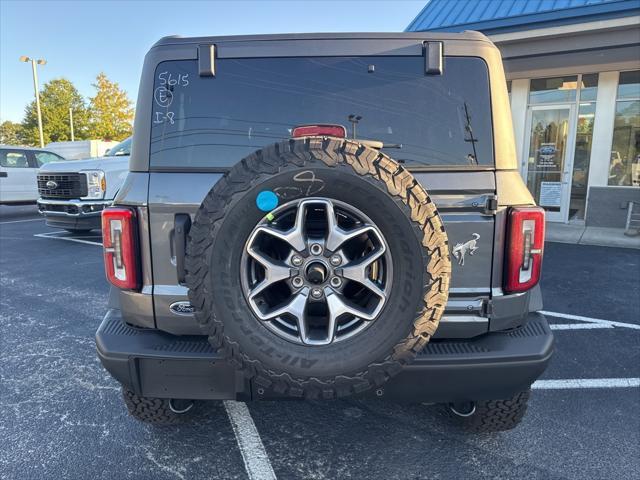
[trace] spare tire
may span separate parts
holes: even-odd
[[[381,385],[414,359],[433,335],[446,305],[451,268],[447,236],[436,208],[421,185],[402,166],[377,150],[351,140],[328,137],[306,137],[271,145],[244,158],[213,186],[197,212],[189,234],[185,264],[189,296],[197,318],[212,344],[261,389],[280,395],[309,398],[343,397]]]

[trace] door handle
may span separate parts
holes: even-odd
[[[8,177],[8,172],[0,172],[0,178],[4,178]]]
[[[191,225],[191,220],[189,214],[176,214],[174,222],[174,235],[173,235],[175,259],[178,283],[183,284],[185,283],[185,277],[186,273],[185,266],[186,246],[187,238]]]

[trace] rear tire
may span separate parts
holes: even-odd
[[[175,400],[150,397],[142,397],[123,386],[122,391],[125,404],[130,414],[138,420],[147,423],[158,425],[171,425],[183,422],[188,418],[193,409],[194,401]]]
[[[467,431],[479,433],[505,431],[515,428],[521,421],[526,413],[528,400],[530,396],[530,388],[517,394],[511,398],[502,400],[488,400],[473,402],[450,403],[445,406],[447,415],[451,420],[455,424]]]

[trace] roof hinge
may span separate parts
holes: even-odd
[[[198,58],[199,76],[210,77],[215,77],[215,66],[216,46],[212,44],[213,45],[198,45]]]
[[[425,59],[425,74],[430,75],[443,75],[443,42],[432,42],[428,41],[423,43],[423,52]]]

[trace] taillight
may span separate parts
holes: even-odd
[[[508,292],[520,292],[528,290],[538,283],[540,276],[542,263],[544,243],[545,215],[544,209],[537,207],[514,207],[509,210],[508,227],[506,269],[506,274],[504,290]]]
[[[292,137],[296,138],[308,136],[331,136],[345,138],[346,136],[346,130],[344,126],[340,125],[326,124],[328,125],[307,125],[295,127],[292,131]]]
[[[110,207],[102,211],[102,229],[105,267],[107,278],[114,286],[123,289],[137,290],[140,286],[139,282],[140,278],[137,251],[137,235],[135,210],[123,207]]]

